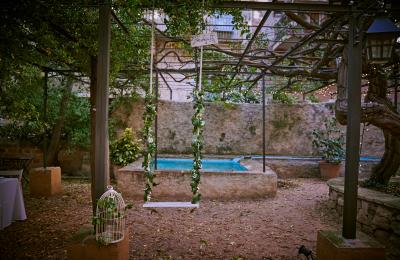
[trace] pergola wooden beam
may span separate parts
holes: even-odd
[[[305,45],[312,41],[314,38],[324,32],[336,22],[339,18],[339,16],[336,16],[325,22],[323,26],[318,30],[313,33],[306,36],[300,40],[298,44],[297,44],[291,49],[277,59],[270,65],[263,69],[262,68],[262,73],[255,79],[257,79],[254,84],[263,77],[268,70],[282,61],[286,58],[294,53],[300,48]]]
[[[286,3],[278,2],[280,3],[270,2],[264,2],[242,1],[224,1],[215,4],[214,7],[223,8],[233,8],[253,10],[261,10],[284,11],[304,11],[319,12],[321,11],[339,13],[349,13],[351,10],[351,6],[345,5],[316,4],[291,3]]]
[[[118,17],[112,9],[111,11],[111,15],[113,19],[124,32],[125,34],[130,35],[130,33],[128,29],[125,25]]]
[[[260,32],[265,23],[269,17],[272,11],[271,10],[267,10],[264,15],[262,19],[256,29],[251,38],[247,44],[243,52],[240,56],[235,67],[235,71],[240,70],[240,64],[247,53],[250,49],[253,43]],[[233,80],[236,75],[237,74],[234,74],[231,79],[231,81]],[[273,2],[276,2],[276,0],[273,0]]]

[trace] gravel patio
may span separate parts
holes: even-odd
[[[279,181],[277,197],[258,200],[234,201],[202,201],[199,209],[193,212],[187,209],[159,209],[155,212],[142,208],[142,201],[125,198],[126,202],[133,203],[133,208],[129,210],[127,222],[130,233],[130,259],[307,259],[297,254],[299,245],[304,245],[315,252],[317,230],[334,230],[340,228],[339,217],[328,208],[328,188],[325,182],[318,179],[292,179]],[[0,232],[0,251],[1,259],[66,259],[67,253],[66,248],[72,235],[83,226],[91,224],[90,184],[86,181],[63,181],[63,191],[62,195],[47,199],[36,199],[29,196],[29,192],[25,191],[25,203],[28,220],[15,223]]]

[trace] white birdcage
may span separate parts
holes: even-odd
[[[126,206],[121,194],[115,191],[112,186],[107,186],[108,190],[101,196],[97,203],[96,215],[95,219],[96,239],[99,243],[107,244],[114,243],[121,241],[124,237],[125,225],[125,212]]]

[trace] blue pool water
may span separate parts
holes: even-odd
[[[248,170],[237,161],[226,159],[202,159],[202,170],[209,171],[246,171]],[[157,169],[174,170],[192,170],[193,160],[191,159],[166,158],[165,158],[157,158]]]
[[[265,158],[268,159],[288,160],[303,160],[320,161],[321,159],[321,157],[317,157],[301,156],[290,156],[270,155],[266,155]],[[370,156],[372,157],[360,157],[360,161],[363,162],[379,162],[381,159],[378,157],[374,157]],[[251,159],[262,159],[262,156],[256,155],[258,156],[251,156]],[[236,158],[233,160],[239,159],[239,160],[243,158],[244,157],[238,157],[240,158]]]

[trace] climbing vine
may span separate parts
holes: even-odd
[[[201,163],[202,155],[201,151],[203,147],[203,130],[205,123],[203,119],[204,109],[204,91],[197,88],[195,88],[193,93],[194,99],[194,108],[195,112],[192,118],[193,129],[192,148],[194,158],[193,162],[193,166],[191,180],[191,187],[193,195],[192,199],[192,203],[197,203],[200,201],[201,195],[199,191],[200,177],[200,170],[202,167],[202,161]]]
[[[154,170],[152,162],[152,157],[155,152],[156,148],[154,136],[152,126],[153,128],[153,123],[155,119],[156,113],[156,108],[154,102],[154,95],[150,91],[150,89],[147,89],[145,99],[145,109],[143,117],[144,122],[143,137],[145,144],[143,151],[143,162],[142,166],[144,170],[146,178],[146,181],[144,199],[146,201],[150,201],[153,184],[154,176]]]

